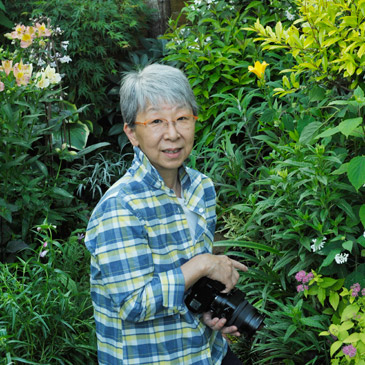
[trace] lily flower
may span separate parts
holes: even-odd
[[[8,76],[11,71],[12,69],[12,62],[14,61],[10,60],[2,60],[2,69]]]
[[[267,64],[264,60],[261,64],[258,60],[257,62],[256,60],[254,68],[253,66],[248,66],[248,68],[249,72],[253,72],[259,79],[262,79],[264,77],[264,73],[266,68],[269,64]]]

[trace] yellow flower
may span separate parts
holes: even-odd
[[[14,61],[10,60],[2,60],[2,69],[8,76],[11,71],[12,69],[12,62]]]
[[[32,37],[31,33],[27,32],[29,33],[24,33],[21,38],[21,45],[20,43],[21,48],[25,48],[29,47],[32,43]]]
[[[266,68],[269,64],[267,64],[264,60],[262,64],[258,61],[257,62],[256,60],[254,68],[253,66],[248,66],[248,68],[249,72],[253,72],[259,79],[262,79],[264,77],[264,73]]]

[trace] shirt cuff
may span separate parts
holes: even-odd
[[[165,308],[174,309],[180,311],[184,310],[184,300],[185,284],[185,280],[182,272],[180,268],[179,268],[168,271],[159,274],[161,284],[163,301],[163,305]]]

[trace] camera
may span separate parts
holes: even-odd
[[[264,316],[260,315],[256,308],[254,307],[245,299],[246,295],[241,291],[235,288],[226,294],[220,292],[225,289],[225,285],[218,281],[204,277],[195,283],[186,297],[185,302],[190,311],[194,313],[201,313],[209,311],[213,311],[213,317],[226,318],[227,320],[226,326],[236,326],[239,332],[244,334],[248,337],[253,336],[255,332],[263,326]]]

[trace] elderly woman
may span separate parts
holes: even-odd
[[[227,293],[235,286],[239,277],[237,270],[247,270],[246,266],[223,255],[212,255],[212,245],[216,220],[215,207],[215,192],[211,179],[184,165],[193,147],[197,107],[193,92],[184,74],[176,68],[155,64],[147,67],[141,71],[128,74],[123,81],[120,92],[120,100],[125,132],[134,148],[134,161],[128,172],[107,191],[93,211],[87,230],[86,244],[91,254],[91,292],[94,308],[98,346],[98,359],[100,364],[150,364],[231,364],[240,363],[228,348],[224,334],[239,335],[235,326],[226,327],[224,318],[212,318],[211,312],[197,315],[190,312],[184,302],[184,298],[190,287],[203,276],[222,282]]]

